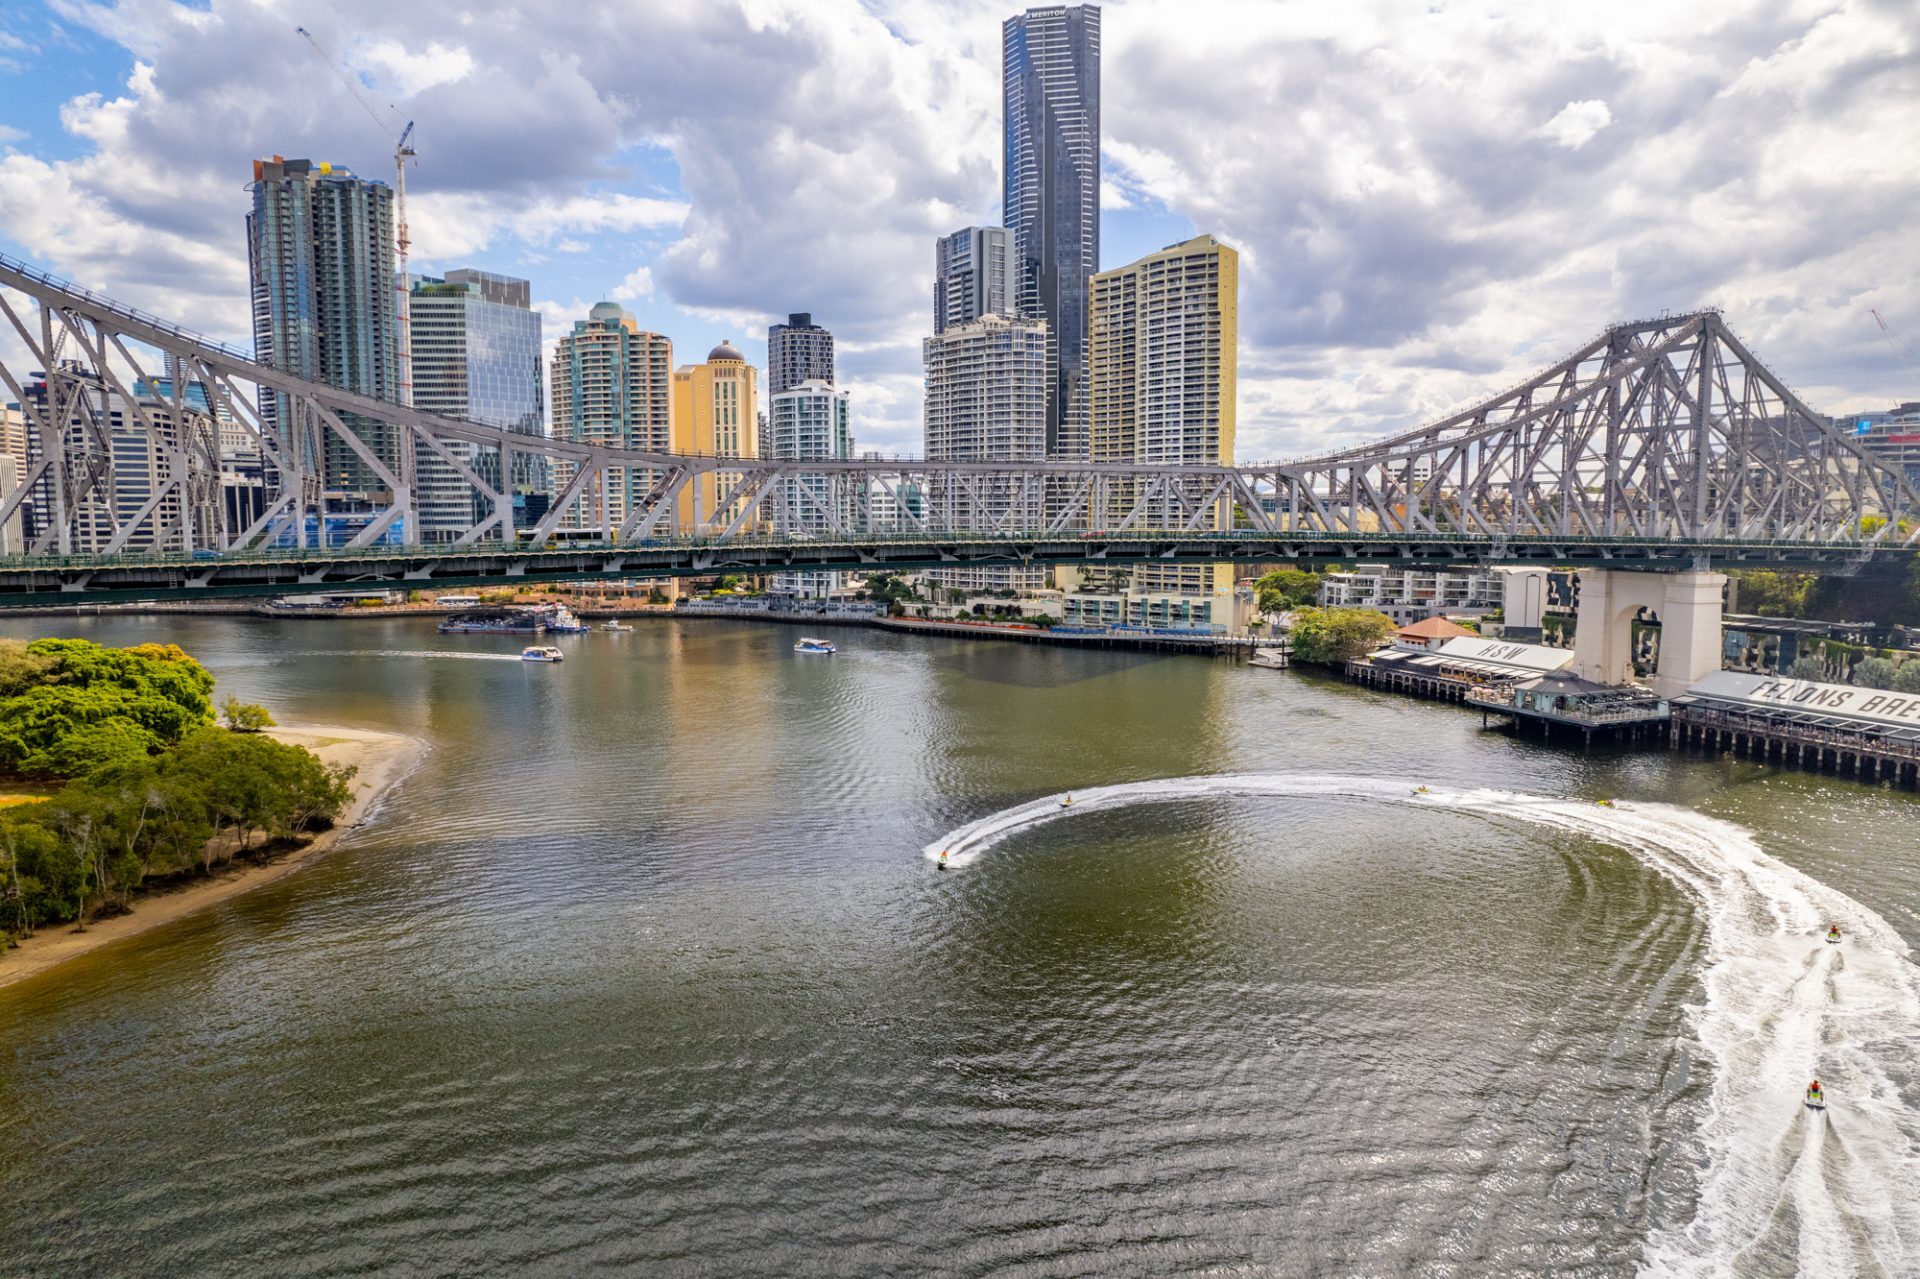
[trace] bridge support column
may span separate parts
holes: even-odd
[[[1673,698],[1722,664],[1722,591],[1727,578],[1714,572],[1687,572],[1667,575],[1613,570],[1581,570],[1573,672],[1584,679],[1612,685],[1633,683],[1632,623],[1642,607],[1659,617],[1662,627],[1659,664],[1651,685],[1655,694]]]
[[[1715,572],[1687,572],[1668,576],[1665,602],[1659,611],[1662,626],[1659,664],[1651,687],[1658,696],[1670,698],[1682,695],[1695,682],[1722,667],[1724,651],[1723,630],[1723,598],[1727,577]]]

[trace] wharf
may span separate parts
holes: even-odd
[[[1672,748],[1719,752],[1808,771],[1829,772],[1861,781],[1920,787],[1920,723],[1914,723],[1920,700],[1870,690],[1720,672],[1700,682],[1673,702],[1669,743]],[[1793,694],[1808,688],[1826,691],[1827,706],[1809,696],[1805,702],[1792,701]],[[1866,707],[1864,715],[1842,703],[1843,698]],[[1756,685],[1767,704],[1742,685]]]
[[[966,638],[978,638],[1101,649],[1123,649],[1237,656],[1250,654],[1260,642],[1251,637],[1211,634],[1181,634],[1170,631],[1127,631],[1123,630],[1083,631],[1070,628],[1048,628],[925,619],[889,618],[873,623],[883,629]]]

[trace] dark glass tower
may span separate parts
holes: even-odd
[[[1019,308],[1024,316],[1046,320],[1051,340],[1047,410],[1048,449],[1053,457],[1084,458],[1087,454],[1087,379],[1088,280],[1099,269],[1100,163],[1099,62],[1100,10],[1093,4],[1038,7],[1005,21],[1003,28],[1005,151],[1004,219],[1010,235]]]
[[[835,380],[833,336],[826,328],[813,324],[811,313],[792,313],[785,324],[773,324],[768,331],[768,386],[770,395],[777,395],[809,379],[820,380],[832,386]]]

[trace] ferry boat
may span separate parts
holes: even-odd
[[[524,648],[520,655],[522,661],[535,662],[556,663],[564,660],[564,653],[559,647],[535,645]]]
[[[553,605],[545,610],[542,620],[546,630],[556,633],[585,633],[590,629],[588,624],[573,614],[564,605]]]
[[[836,646],[827,640],[810,637],[803,637],[793,646],[795,652],[806,653],[833,654],[837,651]]]

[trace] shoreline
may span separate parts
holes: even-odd
[[[290,724],[267,730],[276,740],[309,748],[327,765],[352,764],[360,769],[353,781],[354,796],[334,826],[265,863],[232,863],[214,875],[136,897],[128,913],[90,925],[84,933],[73,933],[71,924],[52,924],[0,955],[0,988],[33,978],[68,961],[176,921],[278,881],[332,848],[343,836],[365,825],[373,810],[418,761],[426,746],[421,740],[401,734],[324,725]]]
[[[1036,627],[1017,627],[976,620],[821,614],[803,610],[781,611],[695,604],[680,606],[605,604],[564,601],[581,620],[725,620],[813,627],[822,626],[858,627],[929,636],[937,635],[1091,649],[1124,649],[1240,658],[1272,640],[1250,635],[1103,632],[1099,633],[1055,633]],[[15,616],[108,617],[154,615],[194,615],[310,621],[391,620],[397,618],[438,618],[467,611],[467,607],[417,604],[338,609],[284,610],[257,604],[227,604],[199,601],[145,606],[103,605],[13,609]]]

